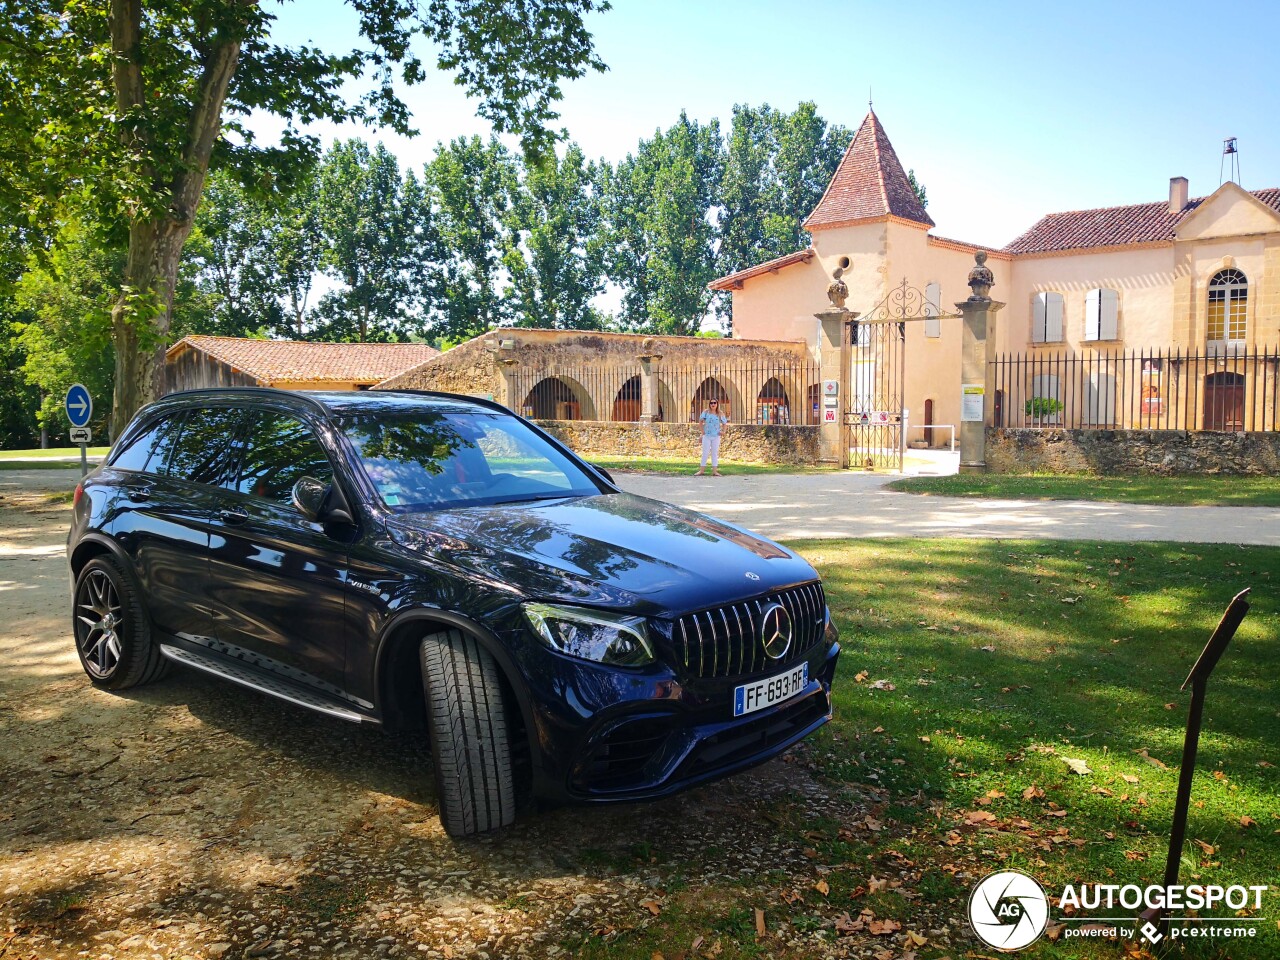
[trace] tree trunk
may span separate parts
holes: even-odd
[[[112,318],[115,347],[115,378],[110,437],[116,438],[141,406],[159,397],[163,390],[164,355],[167,347],[175,285],[183,246],[193,227],[193,221],[166,220],[159,223],[135,223],[130,232],[129,249],[123,281],[123,291],[113,307]]]

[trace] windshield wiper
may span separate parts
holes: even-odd
[[[505,498],[492,501],[496,504],[506,504],[570,498],[580,497],[590,495],[585,493],[570,491],[565,492],[521,495],[509,499]]]

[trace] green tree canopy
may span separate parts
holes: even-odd
[[[117,431],[139,406],[156,394],[183,246],[192,230],[210,166],[234,169],[243,182],[288,181],[316,158],[320,143],[306,126],[316,119],[361,120],[412,133],[410,112],[396,94],[395,81],[419,82],[427,70],[414,51],[415,37],[435,44],[437,66],[451,72],[498,131],[518,134],[531,152],[546,152],[561,80],[602,68],[582,18],[608,5],[594,0],[347,0],[358,16],[361,46],[336,52],[272,42],[273,15],[256,0],[117,0],[108,5],[67,0],[0,0],[0,223],[24,236],[39,233],[70,184],[91,185],[96,209],[87,218],[127,252],[111,321],[117,360],[113,422]],[[287,118],[279,143],[258,144],[245,119],[258,110]],[[363,77],[368,91],[353,101],[343,95],[344,80]]]

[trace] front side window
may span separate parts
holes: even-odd
[[[1207,317],[1207,340],[1212,343],[1233,342],[1239,343],[1245,341],[1248,285],[1245,275],[1237,269],[1226,269],[1219,272],[1211,279],[1208,290]]]
[[[293,487],[301,477],[308,476],[327,484],[333,481],[334,473],[329,460],[311,427],[295,416],[272,411],[249,412],[236,488],[241,492],[284,505],[291,503]]]
[[[526,501],[598,494],[601,489],[577,464],[516,418],[496,413],[417,410],[400,414],[357,415],[343,419],[342,428],[356,450],[359,461],[385,506],[396,513],[409,513],[466,506]]]
[[[176,479],[225,487],[231,486],[236,475],[239,434],[242,410],[224,407],[189,409],[184,416],[174,444],[159,472]],[[160,462],[154,453],[151,468],[155,471]]]

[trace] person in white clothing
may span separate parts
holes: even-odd
[[[719,450],[722,430],[728,418],[719,412],[719,399],[712,399],[709,404],[709,410],[703,411],[699,417],[703,430],[701,464],[695,476],[703,475],[710,458],[713,475],[718,476],[722,475],[718,469]]]

